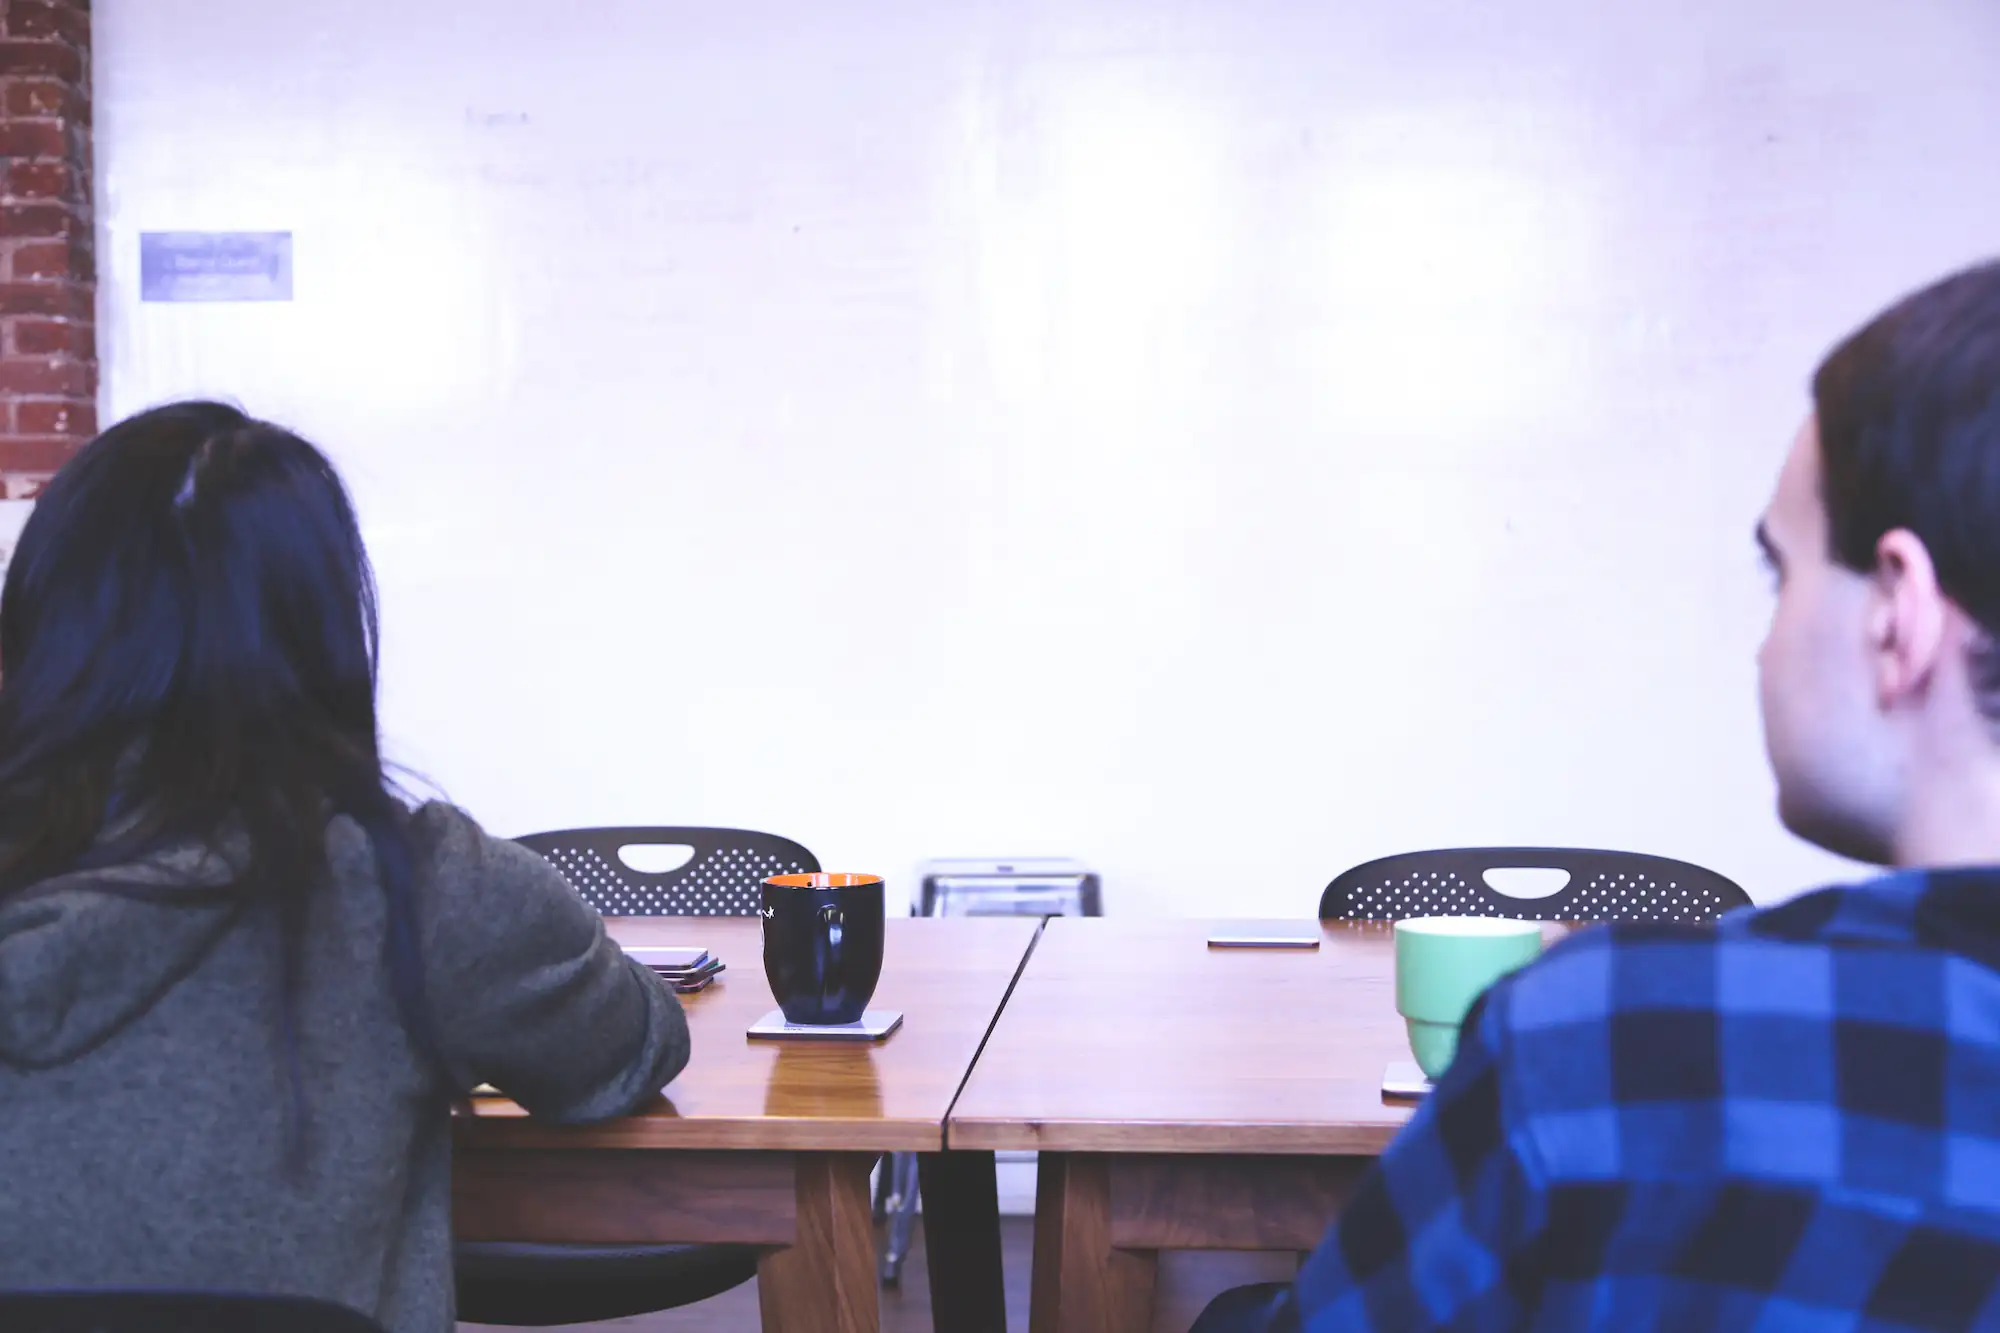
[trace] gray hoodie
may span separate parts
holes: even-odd
[[[429,1005],[455,1089],[426,1066],[403,1029],[384,965],[384,906],[367,837],[346,818],[329,826],[330,885],[312,897],[303,956],[296,1046],[306,1093],[301,1154],[288,1161],[288,1074],[279,1032],[278,952],[269,914],[221,892],[235,873],[224,858],[192,846],[164,851],[128,866],[70,874],[0,902],[0,1287],[192,1287],[296,1293],[336,1300],[371,1314],[395,1333],[446,1333],[453,1325],[449,1222],[449,1096],[489,1081],[541,1116],[573,1122],[615,1117],[644,1104],[687,1063],[687,1023],[672,992],[605,938],[601,920],[538,855],[485,834],[461,811],[430,804],[412,822]]]

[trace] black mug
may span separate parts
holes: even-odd
[[[763,881],[761,914],[766,977],[788,1023],[826,1025],[855,1023],[861,1019],[879,981],[883,958],[885,918],[885,886],[882,876],[844,873],[805,873],[774,876]]]

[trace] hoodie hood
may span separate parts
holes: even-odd
[[[192,843],[163,849],[126,865],[66,873],[0,900],[0,1062],[28,1070],[60,1066],[80,1058],[147,1013],[180,980],[191,972],[244,910],[244,898],[230,887],[241,872],[231,858],[206,846]]]

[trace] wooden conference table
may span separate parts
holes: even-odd
[[[528,1121],[512,1103],[481,1101],[478,1116],[455,1124],[454,1225],[462,1239],[593,1244],[726,1242],[768,1247],[758,1266],[760,1300],[766,1333],[877,1333],[880,1311],[868,1175],[879,1153],[918,1152],[936,1327],[962,1333],[1005,1333],[992,1155],[943,1153],[945,1117],[1034,940],[1040,922],[1030,919],[891,919],[881,982],[871,1007],[904,1010],[904,1026],[881,1045],[750,1041],[744,1031],[775,1004],[762,972],[760,923],[754,918],[626,918],[607,923],[623,944],[700,944],[722,957],[728,968],[714,986],[684,998],[692,1036],[693,1060],[650,1109],[592,1128],[549,1126]]]
[[[1031,1318],[1033,1333],[1144,1333],[1150,1325],[1158,1253],[1171,1249],[1308,1250],[1315,1246],[1361,1173],[1410,1116],[1407,1106],[1385,1103],[1379,1089],[1386,1063],[1410,1058],[1393,997],[1393,934],[1381,923],[1287,922],[1279,930],[1321,934],[1318,951],[1209,950],[1209,935],[1258,933],[1252,922],[1056,918],[1049,922],[950,1117],[947,1140],[957,1149],[1040,1151]]]
[[[1286,923],[1323,935],[1318,951],[1210,951],[1204,942],[1218,927],[1241,934],[1253,923],[1085,918],[1025,919],[891,919],[883,977],[873,1007],[903,1009],[905,1027],[879,1046],[748,1042],[743,1030],[771,1007],[755,919],[649,919],[610,922],[620,942],[705,944],[730,964],[722,982],[687,999],[695,1059],[652,1109],[603,1127],[537,1126],[504,1102],[459,1125],[454,1173],[455,1226],[464,1238],[586,1243],[737,1242],[768,1247],[758,1282],[766,1333],[875,1333],[880,1324],[867,1172],[879,1152],[919,1151],[935,1326],[950,1333],[1003,1333],[1003,1311],[992,1151],[1041,1151],[1031,1318],[1034,1333],[1145,1333],[1159,1251],[1173,1249],[1310,1250],[1353,1184],[1410,1113],[1379,1095],[1384,1065],[1408,1054],[1392,997],[1392,933],[1377,923]]]

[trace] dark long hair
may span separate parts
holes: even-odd
[[[108,428],[53,477],[23,529],[0,598],[0,901],[66,870],[129,859],[172,840],[234,841],[241,850],[236,891],[272,917],[283,985],[279,1018],[297,1109],[302,1106],[294,1021],[306,903],[329,882],[325,831],[333,815],[350,815],[370,837],[387,906],[387,968],[402,1019],[419,1051],[435,1061],[438,1052],[426,1010],[406,807],[384,773],[376,719],[377,621],[375,585],[351,503],[328,458],[299,436],[216,402],[189,402],[148,411]]]

